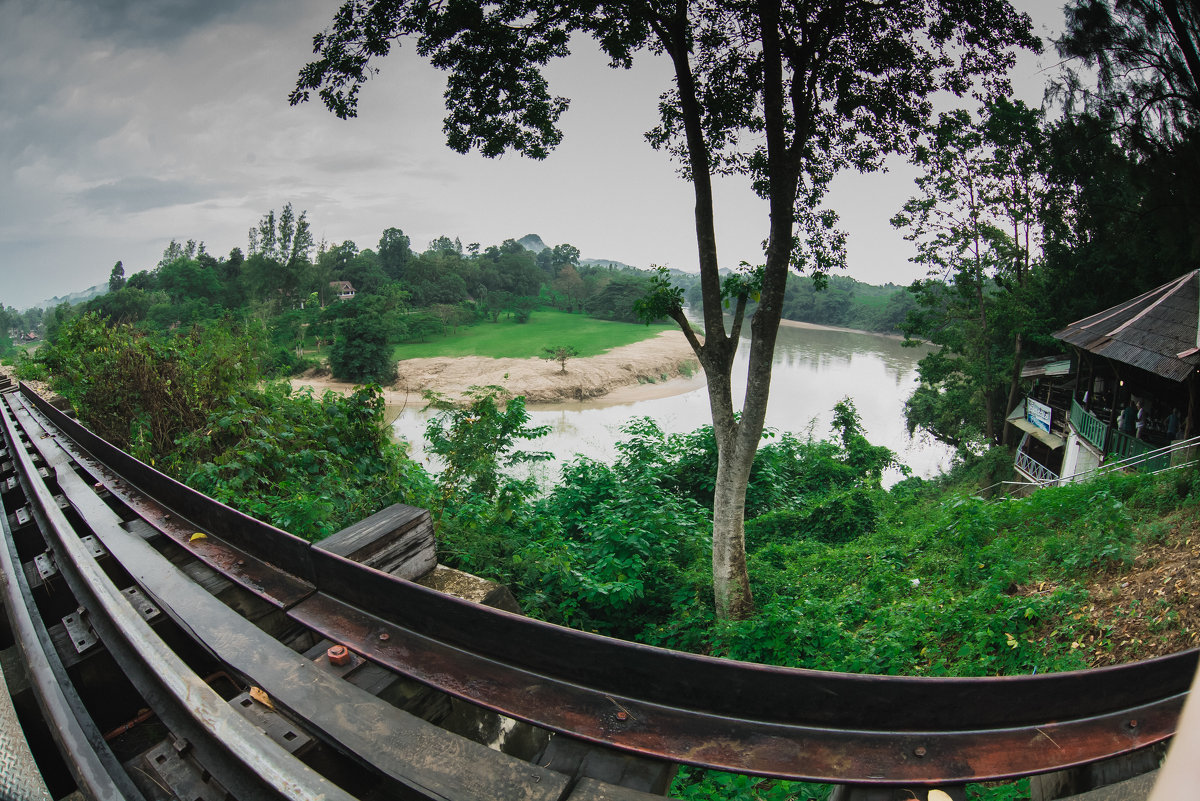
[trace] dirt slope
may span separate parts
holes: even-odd
[[[698,362],[680,331],[668,330],[642,342],[620,347],[594,357],[569,359],[564,373],[557,362],[536,358],[528,359],[472,357],[407,359],[399,363],[399,380],[385,390],[385,401],[394,405],[418,401],[425,390],[432,390],[453,398],[460,397],[470,386],[499,385],[515,395],[524,395],[529,403],[544,403],[597,398],[629,385],[654,385],[671,378],[691,375],[699,370]],[[327,389],[344,392],[352,389],[352,385],[334,381],[327,375],[307,374],[292,381],[293,387],[309,386],[319,393]]]

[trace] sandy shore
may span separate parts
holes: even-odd
[[[850,333],[856,333],[865,334],[899,340],[904,340],[903,334],[886,333],[836,326],[835,326],[783,319],[779,322],[782,327],[789,327],[816,330],[839,331]]]
[[[555,403],[601,398],[615,402],[628,402],[686,392],[703,385],[699,365],[682,333],[677,330],[668,330],[644,341],[613,349],[595,357],[569,359],[564,374],[557,362],[536,358],[437,357],[402,360],[398,365],[399,381],[383,390],[388,405],[423,404],[422,392],[432,390],[452,398],[460,398],[470,386],[499,385],[514,395],[523,395],[529,403]],[[291,380],[292,388],[311,387],[317,394],[329,390],[346,393],[352,390],[354,385],[332,380],[329,376],[307,375]]]

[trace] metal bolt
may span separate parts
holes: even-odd
[[[239,568],[245,565],[245,560],[239,560],[241,559],[237,560],[236,564]]]
[[[388,633],[384,632],[379,635],[379,640],[382,641],[386,641],[390,638]]]
[[[621,710],[617,712],[616,716],[618,720],[623,721],[628,718],[628,714],[625,710]]]
[[[1134,719],[1130,720],[1128,725],[1131,729],[1136,728],[1137,728],[1139,724],[1137,719]]]
[[[331,664],[340,666],[347,664],[350,660],[350,651],[344,645],[336,645],[327,649],[326,653],[328,660]]]
[[[924,757],[927,753],[927,749],[923,746],[919,746],[914,749],[914,754],[918,757]]]

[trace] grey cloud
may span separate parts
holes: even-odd
[[[244,0],[60,0],[75,18],[81,30],[91,38],[110,39],[120,44],[153,47],[169,44],[190,34],[199,28],[237,16],[241,18],[254,14],[254,6],[279,6],[277,0],[255,3]]]
[[[159,179],[147,176],[132,176],[95,186],[80,192],[77,196],[84,206],[99,212],[116,214],[133,213],[202,201],[213,197],[214,193],[211,189],[192,182]]]

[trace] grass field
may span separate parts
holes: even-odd
[[[644,340],[675,326],[671,324],[646,325],[606,321],[556,310],[537,310],[528,322],[519,324],[510,319],[501,319],[498,323],[484,322],[461,328],[456,333],[438,337],[427,343],[403,343],[396,346],[394,353],[397,359],[470,356],[525,358],[542,356],[544,348],[552,346],[573,346],[581,356],[594,356],[613,348]]]

